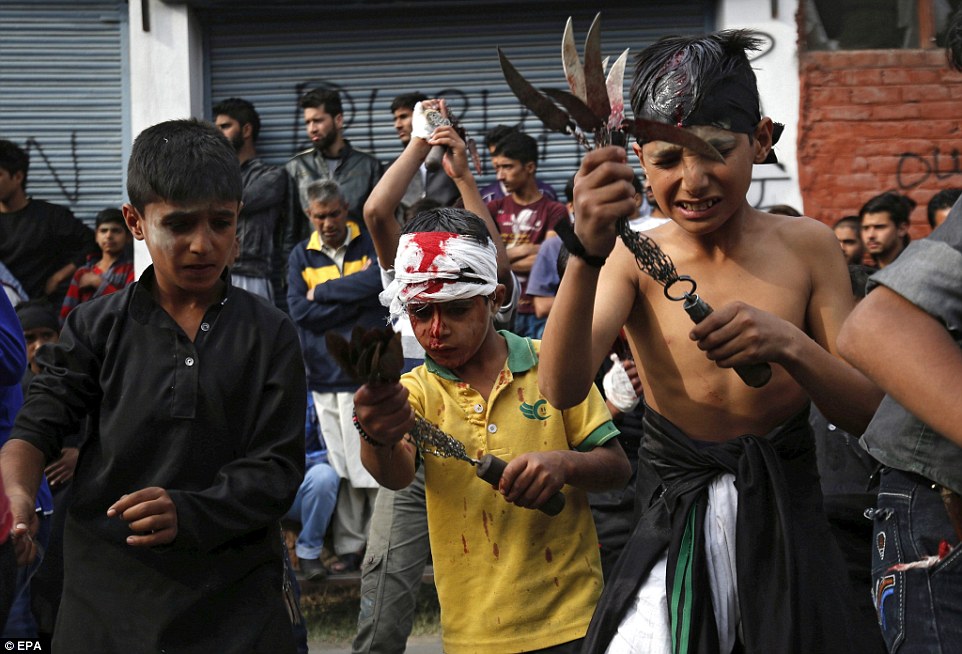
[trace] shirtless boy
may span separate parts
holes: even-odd
[[[647,411],[642,459],[651,467],[645,480],[640,469],[638,497],[643,515],[596,610],[585,651],[669,651],[731,651],[738,640],[747,652],[840,651],[848,647],[847,587],[821,508],[812,437],[806,419],[810,399],[836,424],[858,434],[869,421],[880,396],[868,381],[836,356],[835,338],[853,303],[844,262],[832,231],[812,219],[769,215],[753,208],[746,198],[754,164],[770,159],[774,122],[760,114],[757,86],[745,51],[757,49],[757,41],[745,32],[724,32],[705,36],[663,39],[640,54],[631,93],[635,116],[681,127],[711,143],[725,158],[722,164],[669,142],[642,142],[632,145],[659,204],[673,220],[647,233],[673,260],[678,271],[698,281],[697,292],[717,310],[695,327],[680,305],[665,298],[663,288],[639,270],[631,253],[615,237],[615,221],[633,210],[631,171],[624,150],[610,146],[587,154],[575,183],[576,232],[589,259],[571,257],[545,332],[539,380],[543,394],[559,409],[579,402],[622,325],[641,370]],[[734,365],[770,362],[772,378],[763,388],[749,388],[731,369]],[[570,355],[581,350],[590,342],[590,361]],[[600,257],[609,257],[601,269],[590,264]]]

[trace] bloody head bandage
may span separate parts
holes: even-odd
[[[388,306],[392,317],[398,317],[409,303],[436,303],[489,295],[495,292],[497,285],[497,251],[492,241],[482,245],[477,240],[450,232],[416,232],[402,235],[398,246],[394,268],[394,280],[379,296],[382,305]]]

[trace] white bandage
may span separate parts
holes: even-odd
[[[438,109],[424,109],[422,102],[418,102],[415,106],[412,115],[412,129],[411,136],[425,140],[429,140],[437,126],[450,125],[451,121],[443,117],[441,113]]]
[[[603,386],[606,398],[612,405],[624,413],[631,411],[636,407],[640,399],[637,394],[622,362],[616,354],[611,354],[610,357],[614,364],[608,372],[603,376]]]
[[[435,303],[489,295],[495,292],[497,285],[497,250],[490,240],[483,246],[474,239],[450,232],[418,232],[409,234],[403,234],[400,238],[394,266],[394,281],[378,296],[382,304],[388,307],[393,318],[403,313],[408,303]]]

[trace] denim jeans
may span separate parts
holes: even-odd
[[[891,468],[883,468],[877,505],[874,511],[874,533],[872,557],[873,598],[885,642],[890,652],[940,654],[960,651],[962,641],[962,548],[948,517],[938,489],[931,481],[918,475]],[[955,547],[945,558],[930,566],[898,570],[892,568],[898,564],[916,562],[938,554],[942,540]]]
[[[528,337],[535,339],[541,339],[546,325],[546,318],[538,318],[534,313],[528,314],[519,313],[515,315],[513,326],[511,330],[518,335]]]
[[[430,551],[425,500],[424,469],[421,465],[413,482],[405,488],[398,491],[381,490],[375,503],[366,554],[362,567],[360,608],[357,633],[352,650],[354,654],[403,654],[413,623],[418,592]]]
[[[298,491],[293,504],[287,514],[287,518],[301,522],[301,530],[298,536],[295,549],[298,558],[311,559],[319,559],[324,542],[324,538],[336,504],[339,484],[339,477],[332,467],[326,463],[317,463],[308,469]]]

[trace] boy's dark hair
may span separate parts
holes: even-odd
[[[840,219],[833,225],[833,229],[840,227],[849,227],[856,230],[857,233],[860,229],[860,217],[856,215],[849,215],[851,216],[846,216]]]
[[[515,131],[504,136],[497,144],[494,151],[494,156],[500,156],[519,161],[523,164],[530,162],[537,164],[538,160],[538,148],[537,141],[529,135],[519,131]]]
[[[487,131],[485,135],[485,148],[489,150],[492,148],[497,146],[508,134],[518,131],[516,128],[501,124],[494,127]]]
[[[930,225],[933,229],[936,227],[935,220],[935,215],[937,211],[944,209],[950,209],[962,194],[962,189],[954,189],[945,189],[935,194],[930,200],[927,206],[927,218]]]
[[[241,201],[243,188],[237,154],[227,139],[214,125],[194,119],[182,119],[163,122],[146,129],[135,139],[130,155],[127,172],[127,192],[131,203],[140,213],[150,202],[165,201],[175,203],[198,200]]]
[[[429,232],[449,232],[468,237],[482,245],[491,242],[491,237],[486,225],[476,214],[465,209],[450,207],[440,207],[420,212],[402,228],[402,233]]]
[[[95,227],[98,227],[103,224],[108,223],[115,223],[123,225],[126,230],[126,222],[122,212],[119,208],[109,207],[98,212],[95,219]]]
[[[886,192],[872,198],[862,206],[859,212],[860,221],[868,213],[877,213],[884,212],[888,213],[894,225],[898,226],[909,222],[910,213],[916,207],[916,202],[907,196],[894,192]]]
[[[762,42],[753,32],[746,30],[727,30],[705,35],[664,37],[638,54],[635,59],[635,72],[630,91],[631,105],[636,117],[684,126],[709,125],[751,135],[761,118],[759,97],[756,79],[746,52],[758,50]]]
[[[439,208],[443,206],[441,202],[433,198],[428,197],[424,197],[415,202],[403,212],[403,224],[407,224],[409,222],[420,213]]]
[[[399,109],[404,108],[411,110],[413,110],[416,104],[427,99],[427,96],[419,92],[413,92],[398,95],[393,100],[390,106],[390,110],[392,114]]]
[[[12,141],[0,139],[0,167],[7,171],[11,176],[19,172],[23,172],[22,189],[26,188],[29,165],[29,155]]]
[[[256,141],[260,131],[261,124],[259,115],[252,103],[244,99],[240,98],[232,97],[218,103],[213,106],[212,113],[214,118],[219,115],[226,115],[235,120],[242,126],[249,123],[252,127],[252,140]]]
[[[18,304],[15,310],[21,325],[22,330],[25,331],[40,328],[47,328],[59,333],[60,327],[58,311],[44,299],[40,298],[26,301]]]
[[[307,92],[300,100],[299,104],[301,109],[316,108],[323,108],[324,111],[332,116],[336,116],[343,113],[340,95],[336,90],[320,87]]]

